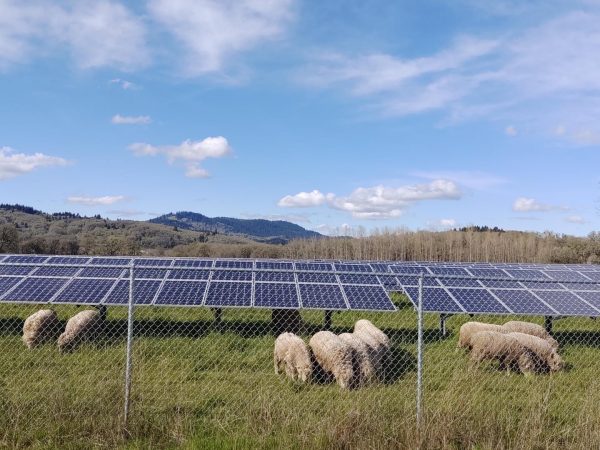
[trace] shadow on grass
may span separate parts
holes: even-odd
[[[561,347],[565,345],[578,345],[596,348],[600,348],[600,331],[558,331],[552,333],[553,337],[558,341]]]

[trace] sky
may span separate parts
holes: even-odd
[[[600,228],[600,0],[543,1],[407,0],[392,2],[381,0],[173,0],[123,1],[0,0],[0,202],[25,204],[49,212],[68,211],[113,218],[145,220],[164,213],[187,210],[211,216],[288,220],[329,235],[387,228],[442,230],[473,225],[585,235]]]

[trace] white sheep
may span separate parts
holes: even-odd
[[[471,340],[473,336],[477,333],[484,331],[492,331],[505,334],[510,332],[504,328],[500,325],[484,323],[482,322],[471,321],[467,322],[460,327],[458,343],[458,347],[463,348],[470,350],[472,346]]]
[[[96,310],[83,310],[68,320],[65,330],[59,337],[58,342],[58,347],[61,352],[73,350],[82,342],[91,338],[99,329],[102,322],[100,313]]]
[[[305,342],[299,337],[292,333],[287,332],[279,335],[275,341],[274,350],[274,361],[275,373],[278,374],[284,371],[288,377],[294,380],[299,380],[303,382],[309,382],[312,377],[312,363],[310,351]]]
[[[497,361],[500,369],[513,370],[517,370],[523,373],[528,373],[535,372],[538,365],[539,361],[535,354],[527,348],[516,338],[508,334],[501,333],[494,331],[482,331],[472,335],[470,341],[472,347],[471,356],[472,363],[480,363],[486,360]]]
[[[550,334],[545,328],[537,324],[521,321],[509,321],[502,326],[511,332],[515,332],[527,334],[531,335],[536,336],[547,341],[554,349],[558,350],[559,344]]]
[[[510,332],[507,336],[517,339],[521,344],[536,355],[539,359],[536,369],[539,371],[545,371],[556,372],[562,370],[564,367],[564,362],[556,350],[547,340],[529,334],[516,332]]]
[[[373,323],[365,319],[361,319],[356,322],[354,328],[354,332],[361,331],[371,335],[383,346],[389,349],[390,345],[390,341],[387,335],[373,324]]]
[[[325,374],[333,376],[341,388],[346,389],[352,388],[356,385],[355,366],[356,356],[352,347],[343,340],[330,331],[319,331],[309,340],[309,345],[312,350],[316,361]]]
[[[60,324],[56,313],[52,310],[41,310],[29,316],[25,321],[23,327],[23,334],[22,339],[25,345],[30,349],[36,347],[42,343],[49,340],[53,337],[56,337]]]
[[[373,382],[377,377],[377,372],[373,360],[373,351],[361,337],[354,333],[343,333],[338,336],[341,339],[354,349],[356,360],[356,369],[358,369],[358,374],[355,374],[357,385],[361,386]]]
[[[369,321],[365,319],[361,319],[356,322],[354,328],[354,334],[364,342],[365,342],[369,350],[371,356],[371,360],[377,374],[380,379],[383,377],[384,368],[386,364],[390,348],[390,341],[387,335]]]

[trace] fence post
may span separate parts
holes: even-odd
[[[132,261],[129,267],[129,289],[128,310],[126,360],[125,379],[125,392],[124,415],[124,429],[126,433],[128,430],[128,426],[130,407],[130,401],[131,385],[132,381],[131,377],[132,367],[132,343],[133,339],[134,309],[134,262]]]
[[[423,273],[421,273],[418,282],[418,294],[417,317],[417,330],[418,334],[417,338],[417,375],[416,410],[416,416],[418,429],[420,430],[422,418],[422,387],[423,365],[423,277]]]

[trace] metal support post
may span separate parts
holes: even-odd
[[[553,317],[551,316],[545,316],[544,319],[544,326],[545,330],[549,333],[551,333],[553,324]]]
[[[423,276],[422,272],[419,278],[418,291],[417,320],[418,335],[417,344],[417,387],[416,410],[417,425],[420,431],[422,416],[422,388],[423,366]]]
[[[129,290],[128,313],[127,343],[126,354],[125,386],[124,422],[124,429],[127,433],[128,427],[129,416],[130,410],[130,399],[132,379],[131,380],[132,366],[132,350],[133,336],[134,314],[134,271],[133,260],[129,267]]]
[[[447,331],[446,322],[447,318],[451,315],[442,313],[440,315],[439,322],[439,326],[440,334],[441,338],[446,338],[447,336]]]

